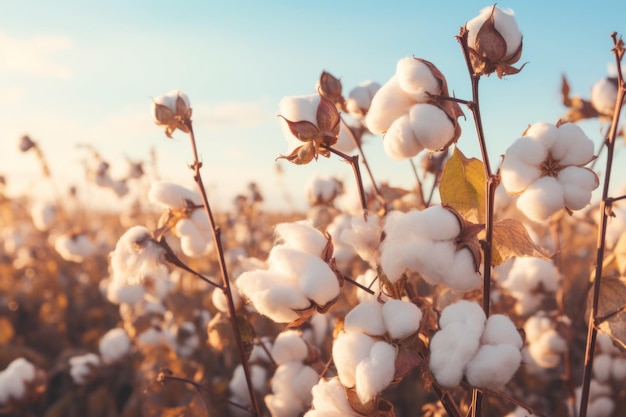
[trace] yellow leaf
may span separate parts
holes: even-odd
[[[455,148],[452,156],[446,163],[443,170],[440,191],[442,205],[449,206],[457,210],[464,219],[477,224],[484,223],[485,205],[485,195],[486,181],[483,163],[479,160],[475,158],[467,159],[458,148]]]
[[[492,265],[495,266],[503,263],[511,257],[535,257],[543,259],[549,259],[543,252],[542,248],[533,242],[523,224],[517,220],[513,219],[505,219],[494,223],[493,230]]]

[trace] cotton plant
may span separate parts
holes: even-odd
[[[345,317],[343,332],[339,334],[333,343],[332,354],[337,371],[339,380],[346,388],[354,388],[359,399],[363,403],[368,403],[393,382],[396,376],[395,362],[398,352],[394,343],[399,343],[418,331],[422,317],[422,312],[416,305],[406,301],[391,299],[382,304],[375,300],[362,302],[352,309]]]
[[[200,197],[198,193],[177,184],[161,181],[154,181],[151,186],[147,196],[150,202],[167,210],[165,217],[166,226],[171,227],[176,236],[180,237],[180,246],[183,253],[191,257],[199,257],[205,255],[215,248],[209,222],[200,203]]]
[[[518,138],[506,151],[500,170],[502,183],[508,194],[519,196],[516,202],[518,208],[530,219],[537,222],[543,222],[559,210],[565,209],[569,212],[582,209],[590,203],[592,192],[599,184],[598,176],[590,169],[583,166],[594,159],[594,145],[581,128],[573,123],[566,123],[554,125],[546,122],[538,122],[529,127],[522,137]]]
[[[421,211],[415,210],[405,212],[394,211],[387,214],[383,226],[385,237],[380,248],[380,264],[388,280],[392,283],[397,282],[407,270],[418,272],[423,279],[432,285],[443,284],[452,289],[465,292],[477,288],[482,282],[479,265],[472,251],[468,246],[463,245],[461,222],[456,214],[442,206],[432,206]]]
[[[534,364],[539,368],[550,369],[557,367],[561,362],[562,356],[569,348],[567,343],[563,337],[558,333],[556,326],[556,322],[544,312],[540,311],[526,320],[523,328],[526,336],[526,346],[524,351],[525,357],[529,363]]]
[[[499,390],[511,380],[522,362],[522,353],[523,341],[514,324],[507,316],[496,314],[486,317],[481,307],[473,302],[461,300],[444,308],[439,319],[439,329],[430,340],[430,353],[429,366],[437,382],[443,386],[451,388],[458,386],[464,378],[474,387]]]
[[[457,103],[450,101],[440,101],[436,96],[448,96],[447,83],[442,73],[430,62],[421,58],[405,57],[398,61],[395,74],[379,89],[373,99],[366,117],[366,123],[369,130],[374,133],[384,133],[383,144],[386,154],[396,160],[412,158],[425,149],[436,151],[444,149],[458,139],[461,133],[457,118],[463,114]]]
[[[325,311],[336,301],[340,291],[340,285],[335,273],[329,265],[328,238],[305,221],[290,223],[282,223],[276,226],[275,231],[280,243],[274,246],[267,257],[268,268],[245,272],[237,278],[236,285],[245,298],[251,302],[259,313],[268,317],[278,323],[288,323],[306,319],[316,311]]]
[[[516,302],[515,309],[518,314],[525,316],[537,311],[546,295],[553,294],[559,289],[561,279],[559,271],[551,260],[529,257],[521,257],[519,258],[512,258],[508,266],[506,273],[498,276],[498,280],[502,288],[515,298]]]

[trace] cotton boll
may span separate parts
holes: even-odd
[[[455,133],[455,128],[452,122],[446,113],[441,109],[435,105],[419,103],[411,107],[409,113],[411,125],[418,142],[425,148],[432,151],[442,150],[446,146],[453,140]]]
[[[222,313],[229,314],[228,299],[224,291],[217,288],[212,291],[212,302],[215,307]],[[235,310],[239,309],[243,301],[241,296],[236,286],[231,286],[231,294]]]
[[[601,383],[606,383],[610,381],[611,375],[611,370],[613,361],[610,355],[603,353],[595,356],[593,363],[593,375],[596,380]]]
[[[539,367],[549,369],[554,368],[560,364],[561,358],[559,354],[547,351],[544,350],[544,347],[536,343],[528,345],[527,351],[532,361],[534,361]]]
[[[612,116],[614,111],[615,105],[617,101],[617,87],[615,79],[603,78],[594,84],[591,90],[590,99],[592,106],[601,114]]]
[[[340,291],[339,282],[335,274],[326,263],[319,258],[314,257],[310,257],[309,261],[301,265],[303,269],[299,271],[300,283],[300,289],[308,298],[320,306],[324,306],[338,297]]]
[[[465,374],[469,383],[474,386],[484,388],[495,389],[499,389],[509,382],[519,367],[522,357],[518,348],[512,345],[506,344],[501,344],[496,346],[490,345],[482,345],[478,350],[475,356],[469,362],[465,370]]]
[[[131,346],[131,342],[129,337],[125,330],[121,328],[115,328],[110,330],[100,339],[99,346],[99,350],[103,363],[109,364],[116,362],[129,353]]]
[[[422,317],[422,311],[414,304],[406,301],[390,299],[382,306],[382,314],[384,322],[384,326],[392,339],[402,339],[417,332],[419,328]]]
[[[519,351],[523,345],[523,341],[514,324],[509,317],[499,314],[494,314],[487,319],[481,339],[481,343],[485,345],[497,345],[506,344],[514,346]]]
[[[279,114],[285,119],[294,122],[303,121],[307,121],[317,126],[317,111],[320,101],[320,95],[316,94],[311,95],[299,96],[287,96],[282,99],[279,104]]]
[[[311,388],[317,384],[319,377],[317,372],[310,367],[298,362],[292,362],[280,365],[277,369],[272,378],[271,385],[272,390],[277,397],[281,397],[294,403],[298,404],[298,412],[301,412],[310,405],[312,399]]]
[[[372,81],[365,81],[350,91],[346,100],[346,108],[349,113],[357,117],[363,117],[368,112],[373,98],[376,93],[381,87],[379,83]]]
[[[595,417],[608,417],[612,415],[615,407],[615,403],[612,398],[606,397],[601,397],[592,401],[588,406],[587,415]]]
[[[347,399],[344,387],[338,379],[334,378],[329,380],[321,379],[311,390],[313,396],[312,405],[316,411],[323,412],[336,413],[338,414],[320,414],[317,416],[332,416],[343,417],[356,415],[349,403]],[[305,415],[310,417],[310,412]]]
[[[526,340],[529,342],[533,342],[538,341],[543,333],[552,328],[552,321],[548,317],[536,315],[529,318],[524,325],[524,332],[526,336]]]
[[[434,75],[429,66],[420,60],[410,57],[406,57],[399,60],[396,67],[396,77],[401,88],[417,102],[426,102],[429,98],[429,94],[438,95],[441,91],[441,83]]]
[[[558,181],[562,184],[564,192],[565,206],[573,210],[580,210],[589,204],[591,200],[592,191],[599,186],[599,178],[593,171],[586,169],[573,166],[569,166],[560,171],[558,175]]]
[[[444,329],[453,324],[461,324],[465,326],[469,332],[463,337],[470,338],[475,338],[478,340],[483,332],[486,320],[485,314],[483,310],[477,303],[465,300],[460,300],[448,306],[442,311],[439,321],[440,329]]]
[[[620,382],[626,379],[626,359],[622,357],[617,357],[612,360],[611,376],[614,381]]]
[[[426,239],[434,241],[444,241],[456,239],[461,231],[459,220],[451,211],[439,205],[435,205],[417,213],[416,218],[419,216],[416,233]]]
[[[153,181],[148,194],[148,198],[151,203],[158,205],[164,208],[175,209],[179,209],[185,207],[185,201],[188,200],[194,204],[200,204],[200,198],[198,193],[189,189],[173,183],[158,181]]]
[[[371,336],[381,336],[385,334],[386,330],[383,318],[382,305],[376,301],[369,301],[356,305],[346,316],[344,322],[344,328],[345,332],[364,333]]]
[[[288,330],[280,333],[275,340],[271,350],[272,356],[276,363],[280,365],[292,362],[300,362],[305,360],[308,355],[308,346],[297,331],[293,330]]]
[[[388,386],[394,379],[395,370],[396,348],[385,342],[379,341],[372,346],[369,357],[358,364],[355,371],[356,377],[356,388],[357,394],[362,403],[366,403],[374,398],[377,394]]]
[[[352,217],[349,227],[341,232],[340,236],[341,240],[352,246],[359,256],[364,260],[370,263],[370,265],[376,265],[379,257],[379,252],[380,240],[382,231],[380,226],[378,217],[374,215],[369,215],[366,221],[362,216],[358,216]]]
[[[292,417],[300,415],[305,409],[302,403],[288,394],[282,392],[279,394],[269,394],[265,396],[264,401],[272,417]]]
[[[513,11],[509,9],[501,9],[493,6],[489,6],[482,9],[479,15],[466,23],[468,31],[468,44],[472,49],[476,49],[477,37],[480,30],[483,25],[491,15],[493,11],[495,29],[501,35],[507,46],[505,57],[511,56],[518,50],[521,45],[522,39],[522,35],[515,20]]]
[[[356,368],[359,363],[369,357],[371,349],[375,342],[372,338],[362,333],[341,333],[335,340],[332,347],[332,354],[335,365],[337,369],[338,376],[342,384],[347,387],[354,387],[357,381],[356,376]]]
[[[411,158],[415,156],[424,149],[424,146],[417,140],[408,114],[404,114],[391,123],[383,138],[383,146],[386,153],[389,157],[395,160],[401,160]]]
[[[545,122],[539,122],[530,126],[526,131],[524,135],[532,138],[538,141],[543,144],[546,149],[550,149],[553,144],[557,139],[559,135],[558,128],[553,124]]]
[[[519,197],[517,201],[517,206],[529,219],[538,222],[546,221],[552,214],[565,207],[563,188],[554,177],[542,177],[529,186]]]
[[[238,365],[235,369],[229,383],[229,390],[233,395],[249,404],[250,400],[245,374],[242,365]],[[258,365],[254,365],[249,366],[253,389],[262,394],[268,391],[267,377],[267,373],[266,369]]]
[[[400,242],[384,241],[381,247],[381,252],[380,261],[382,270],[390,281],[390,282],[395,283],[409,267],[414,263],[416,250],[413,244],[424,241],[407,240],[403,245]]]
[[[37,230],[44,232],[50,230],[53,226],[57,218],[58,214],[57,208],[54,204],[41,201],[34,204],[31,210],[31,217],[34,225]]]
[[[483,282],[482,276],[480,274],[476,269],[476,263],[473,255],[468,248],[462,248],[456,251],[451,265],[447,272],[443,276],[443,282],[449,287],[455,290],[465,292],[478,288]]]
[[[306,193],[308,201],[313,205],[318,204],[330,204],[336,196],[343,192],[343,186],[341,182],[335,178],[330,176],[322,175],[316,172],[309,180],[306,186]],[[287,241],[292,239],[283,237]],[[294,224],[292,223],[282,223],[285,224]],[[313,225],[310,222],[309,225]]]
[[[328,243],[328,239],[318,230],[311,226],[310,222],[302,221],[287,223],[282,223],[275,226],[275,235],[283,240],[285,246],[302,251],[315,256],[321,256],[322,252]]]
[[[516,195],[522,193],[528,186],[541,177],[541,171],[538,166],[528,164],[520,160],[515,154],[511,152],[509,147],[500,168],[501,182],[507,193],[511,195]],[[521,138],[517,141],[525,140],[527,142],[532,142],[526,138]]]
[[[357,291],[356,294],[358,299],[360,303],[367,301],[375,301],[380,297],[382,301],[386,301],[388,297],[383,293],[377,294],[376,293],[380,285],[376,282],[377,280],[377,272],[373,269],[369,269],[362,274],[356,277],[356,281],[360,284],[364,286],[373,290],[375,294],[371,294],[365,291]]]
[[[83,234],[65,234],[58,237],[55,242],[55,250],[67,261],[80,263],[90,256],[95,250],[94,246],[89,237]]]
[[[468,326],[464,323],[455,321],[447,324],[444,329],[439,331],[431,338],[430,345],[430,357],[429,366],[437,382],[443,386],[451,388],[457,386],[462,379],[465,366],[475,354],[479,347],[479,336],[472,332],[468,332]]]
[[[557,139],[550,148],[550,152],[554,159],[558,160],[561,165],[584,165],[592,160],[594,151],[594,144],[579,126],[573,123],[564,123],[558,127],[558,135]]]
[[[182,219],[177,222],[176,229],[177,234],[180,236],[181,249],[185,255],[192,257],[199,257],[204,255],[208,252],[207,241],[199,232],[192,221],[188,219]]]
[[[4,403],[12,398],[20,401],[24,396],[26,392],[26,383],[33,381],[36,375],[36,369],[34,365],[24,358],[18,358],[13,360],[4,371],[0,372],[0,404]]]
[[[524,136],[517,139],[507,148],[506,157],[513,159],[517,159],[521,163],[533,166],[537,166],[544,162],[548,155],[548,149],[542,142],[538,141],[531,137],[527,136]]]
[[[365,119],[368,129],[373,133],[377,134],[386,132],[394,120],[406,113],[415,102],[400,86],[396,77],[392,76],[376,93],[373,98],[367,115]]]
[[[456,244],[452,241],[443,241],[433,242],[426,240],[421,240],[416,242],[415,249],[414,262],[409,265],[412,269],[420,273],[424,280],[434,285],[439,283],[446,278],[453,263],[456,251]]]
[[[71,357],[69,360],[70,370],[70,374],[73,380],[76,384],[81,385],[85,383],[88,377],[92,367],[98,367],[100,364],[100,359],[95,353],[89,353],[84,355]]]

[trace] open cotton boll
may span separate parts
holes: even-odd
[[[481,339],[481,343],[485,345],[495,345],[506,344],[514,346],[519,351],[523,346],[523,340],[514,324],[509,317],[499,314],[494,314],[487,319]]]
[[[292,417],[300,415],[306,409],[301,402],[294,398],[290,393],[281,392],[278,394],[269,394],[264,397],[264,401],[272,417]]]
[[[415,261],[415,253],[416,251],[414,245],[417,242],[424,242],[421,240],[411,240],[407,239],[402,245],[400,242],[391,242],[386,240],[382,243],[380,260],[382,269],[390,282],[395,283],[402,275]]]
[[[279,114],[286,119],[293,122],[302,121],[307,121],[317,125],[317,111],[320,101],[320,95],[316,94],[311,95],[295,96],[285,96],[279,103]]]
[[[198,193],[189,189],[174,183],[159,181],[153,181],[148,193],[148,198],[151,203],[158,205],[164,208],[175,209],[179,209],[185,207],[185,201],[188,200],[194,204],[200,204],[200,197]]]
[[[312,204],[330,204],[336,196],[343,192],[343,186],[341,181],[331,176],[323,175],[316,171],[313,176],[309,180],[306,187],[306,193],[308,201]],[[283,238],[286,240],[291,240],[288,238]],[[293,224],[291,223],[281,223],[284,224]]]
[[[314,414],[317,416],[338,416],[336,417],[356,416],[357,414],[350,405],[347,398],[344,387],[336,377],[328,380],[324,379],[320,379],[317,385],[313,386],[311,390],[313,398],[312,405],[317,412],[321,412],[338,413],[336,414]],[[304,416],[312,417],[311,410]]]
[[[612,115],[614,111],[616,100],[617,102],[617,83],[613,80],[607,78],[603,78],[595,83],[592,87],[590,95],[590,100],[593,107],[599,112],[605,115]]]
[[[229,383],[229,389],[231,394],[249,404],[250,402],[250,397],[247,386],[245,374],[242,366],[240,363],[235,369]],[[262,394],[266,393],[269,387],[267,382],[268,378],[266,369],[258,365],[253,364],[249,367],[251,376],[252,384],[254,390]]]
[[[392,339],[402,339],[417,332],[419,328],[422,317],[422,311],[413,303],[401,300],[389,299],[382,307],[382,314],[385,328]]]
[[[524,134],[525,137],[529,137],[543,144],[546,149],[549,149],[557,139],[559,136],[558,128],[553,124],[545,122],[539,122],[532,125],[528,128]]]
[[[371,336],[383,336],[386,332],[385,324],[383,318],[382,305],[378,302],[374,300],[358,304],[345,316],[344,323],[344,328],[345,332],[364,333]]]
[[[443,281],[447,275],[453,263],[456,252],[456,244],[452,241],[444,241],[434,242],[426,240],[420,240],[415,243],[414,251],[415,251],[413,262],[409,264],[409,267],[420,274],[424,280],[434,285]]]
[[[419,212],[418,229],[417,233],[422,237],[434,241],[442,241],[453,240],[460,234],[461,230],[460,224],[458,218],[449,210],[439,205],[435,205]]]
[[[578,210],[583,208],[590,203],[593,190],[598,187],[599,183],[598,177],[593,171],[583,168],[573,166],[569,166],[560,171],[558,175],[558,181],[563,185],[565,206],[573,210]]]
[[[295,222],[278,224],[275,228],[275,233],[278,238],[282,239],[284,246],[302,251],[315,256],[321,256],[322,252],[328,243],[328,239],[318,230],[313,227],[309,222],[305,220]]]
[[[531,292],[538,289],[540,283],[544,290],[550,292],[554,292],[558,289],[559,281],[559,274],[558,270],[552,261],[531,257],[521,257],[515,259],[511,268],[506,278],[502,283],[503,287],[511,291],[522,291]]]
[[[468,331],[468,327],[466,323],[458,322],[451,322],[446,327],[439,331],[431,338],[430,345],[430,357],[429,366],[435,378],[439,384],[449,388],[456,387],[460,383],[466,365],[475,354],[479,347],[479,339],[480,335],[476,335]]]
[[[473,49],[476,49],[476,41],[478,33],[483,25],[491,15],[493,10],[494,22],[495,28],[505,41],[507,48],[505,57],[513,55],[520,47],[522,40],[522,35],[515,20],[513,11],[509,9],[501,9],[493,6],[489,6],[482,9],[480,14],[466,23],[466,27],[469,31],[468,36],[468,46]]]
[[[222,313],[229,314],[228,300],[225,294],[225,292],[217,288],[212,291],[212,302],[215,307]],[[231,293],[235,310],[237,310],[241,306],[243,301],[241,296],[236,286],[231,287]]]
[[[110,330],[100,339],[99,346],[99,350],[103,363],[108,364],[114,363],[129,353],[131,346],[131,342],[129,337],[125,330],[121,328],[115,328]]]
[[[442,312],[439,321],[440,329],[444,329],[453,324],[460,323],[467,327],[470,332],[466,337],[479,339],[484,330],[486,319],[484,311],[477,303],[465,300],[461,300],[447,306]]]
[[[506,154],[506,158],[516,159],[521,163],[533,166],[540,165],[548,156],[548,149],[542,142],[538,141],[531,137],[527,136],[522,136],[514,141],[507,149]]]
[[[515,195],[521,193],[532,183],[541,177],[541,171],[538,166],[528,164],[520,160],[510,149],[509,147],[500,168],[501,182],[507,193],[511,195]],[[526,140],[526,138],[521,138],[520,140]],[[528,140],[527,142],[532,142]]]
[[[476,269],[475,260],[471,252],[468,248],[461,248],[454,253],[452,262],[448,270],[443,275],[443,283],[454,290],[465,292],[478,288],[483,282],[482,276]]]
[[[411,124],[415,135],[419,143],[425,148],[432,151],[436,151],[441,150],[453,140],[455,133],[455,128],[452,121],[442,109],[435,105],[423,103],[418,103],[411,107],[409,113]]]
[[[192,257],[197,257],[205,255],[209,250],[210,248],[207,244],[207,239],[203,236],[201,234],[191,219],[182,219],[177,222],[175,230],[180,237],[181,249],[185,255]]]
[[[383,341],[377,341],[371,348],[370,355],[357,365],[355,373],[356,377],[356,391],[358,396],[362,403],[366,403],[374,398],[377,394],[388,386],[394,379],[395,370],[396,348]]]
[[[526,340],[529,342],[534,342],[539,340],[543,333],[552,328],[552,322],[549,317],[538,315],[536,315],[531,317],[525,322],[524,327],[524,332],[526,336]]]
[[[353,140],[352,135],[348,129],[347,125],[344,123],[340,123],[340,128],[337,142],[332,147],[344,153],[349,153],[353,151],[356,147],[355,141]]]
[[[297,399],[303,406],[301,411],[304,411],[304,408],[310,406],[312,399],[311,389],[318,383],[319,377],[318,373],[312,368],[301,363],[292,362],[288,364],[282,365],[276,371],[272,379],[272,388],[274,392],[284,392],[289,395],[290,400]]]
[[[417,102],[424,102],[429,100],[429,94],[436,95],[441,94],[440,81],[434,75],[429,66],[420,60],[410,57],[406,57],[399,60],[396,66],[396,76],[399,85],[411,98]]]
[[[292,362],[300,362],[305,360],[308,355],[308,347],[306,343],[298,332],[294,330],[288,330],[280,333],[275,340],[271,350],[272,357],[276,363],[280,365]]]
[[[362,333],[347,333],[343,332],[335,340],[332,347],[332,356],[337,370],[338,376],[342,384],[347,387],[354,387],[357,381],[355,372],[358,364],[369,357],[371,348],[374,344],[375,340],[368,336]]]
[[[553,214],[565,207],[565,203],[563,189],[555,177],[542,177],[529,186],[519,197],[516,203],[518,208],[531,220],[538,222],[542,222],[546,220]]]
[[[558,160],[561,165],[584,165],[592,160],[594,151],[594,145],[592,140],[588,138],[582,129],[577,125],[573,123],[564,123],[558,127],[558,137],[550,148],[550,152],[554,159]]]
[[[380,242],[382,230],[379,224],[379,217],[374,215],[369,215],[365,221],[362,216],[355,216],[351,218],[349,227],[342,231],[340,235],[341,240],[352,246],[358,255],[364,260],[370,263],[370,265],[375,265],[378,263]]]
[[[369,269],[362,274],[361,274],[356,277],[356,281],[360,284],[368,288],[372,289],[375,293],[379,291],[380,286],[377,282],[377,272],[373,269]],[[356,294],[358,299],[361,304],[366,301],[370,301],[379,300],[379,296],[382,301],[387,301],[388,296],[383,293],[375,294],[371,294],[365,291],[357,291]]]
[[[490,345],[482,345],[478,350],[476,354],[469,362],[465,370],[465,374],[469,383],[473,386],[492,389],[496,390],[502,388],[505,384],[509,382],[519,367],[521,362],[522,356],[519,349],[513,345],[505,344],[501,344],[496,346]]]
[[[593,361],[593,376],[597,381],[602,383],[606,383],[610,380],[611,376],[611,369],[613,360],[610,355],[603,353],[596,355]]]
[[[100,365],[100,359],[97,354],[91,353],[86,353],[88,354],[77,356],[71,357],[69,360],[70,370],[70,374],[73,380],[76,384],[81,385],[85,383],[90,372],[92,367],[96,367]]]
[[[349,113],[357,117],[362,117],[368,112],[373,98],[376,93],[381,87],[379,83],[369,80],[360,84],[349,92],[348,97],[346,100],[346,108]]]
[[[396,77],[392,76],[376,93],[373,98],[367,115],[365,119],[367,127],[372,133],[377,134],[383,133],[387,131],[394,120],[406,113],[415,102],[400,86]]]
[[[54,224],[57,218],[58,212],[56,207],[54,204],[43,201],[40,201],[35,203],[31,209],[31,217],[34,225],[37,230],[45,232],[49,230]]]
[[[80,263],[90,256],[94,251],[94,246],[89,237],[83,234],[74,235],[72,234],[65,234],[58,237],[55,242],[55,250],[67,261]]]
[[[413,129],[410,118],[408,114],[404,114],[398,118],[393,122],[385,133],[383,139],[383,147],[387,155],[394,160],[401,160],[411,158],[415,156],[424,149],[424,146],[418,141]]]

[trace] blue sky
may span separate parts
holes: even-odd
[[[470,98],[469,77],[455,36],[461,26],[491,3],[468,1],[339,2],[335,1],[116,1],[100,2],[68,1],[46,2],[25,0],[3,4],[0,19],[0,173],[6,176],[12,193],[39,193],[48,186],[41,182],[34,156],[17,152],[17,138],[26,133],[41,145],[60,184],[84,182],[81,161],[87,154],[74,146],[78,143],[90,143],[112,164],[113,174],[122,169],[124,156],[136,160],[147,159],[152,146],[158,153],[161,177],[191,186],[190,149],[185,135],[175,134],[175,140],[167,140],[150,116],[151,98],[178,88],[190,95],[206,183],[211,186],[213,204],[228,209],[233,194],[244,190],[248,181],[257,180],[271,208],[285,209],[284,186],[300,209],[305,207],[303,187],[315,170],[335,175],[352,187],[351,169],[334,158],[303,166],[283,165],[284,176],[276,175],[274,158],[287,150],[278,122],[278,103],[283,96],[310,94],[323,69],[342,79],[345,94],[365,79],[384,83],[393,73],[398,59],[412,55],[432,61],[444,74],[457,97]],[[516,2],[499,3],[499,7],[512,8],[525,39],[521,62],[529,62],[521,73],[499,81],[495,76],[481,81],[481,104],[490,152],[494,161],[530,122],[555,121],[564,113],[559,94],[561,73],[567,74],[574,93],[587,96],[592,85],[607,74],[607,66],[612,64],[610,32],[626,33],[626,4],[622,1]],[[380,136],[369,136],[364,148],[377,180],[396,186],[413,186],[409,163],[392,161],[384,154]],[[472,119],[462,123],[463,133],[458,146],[468,155],[478,156]],[[590,137],[598,142],[600,125],[595,121],[582,124]]]

